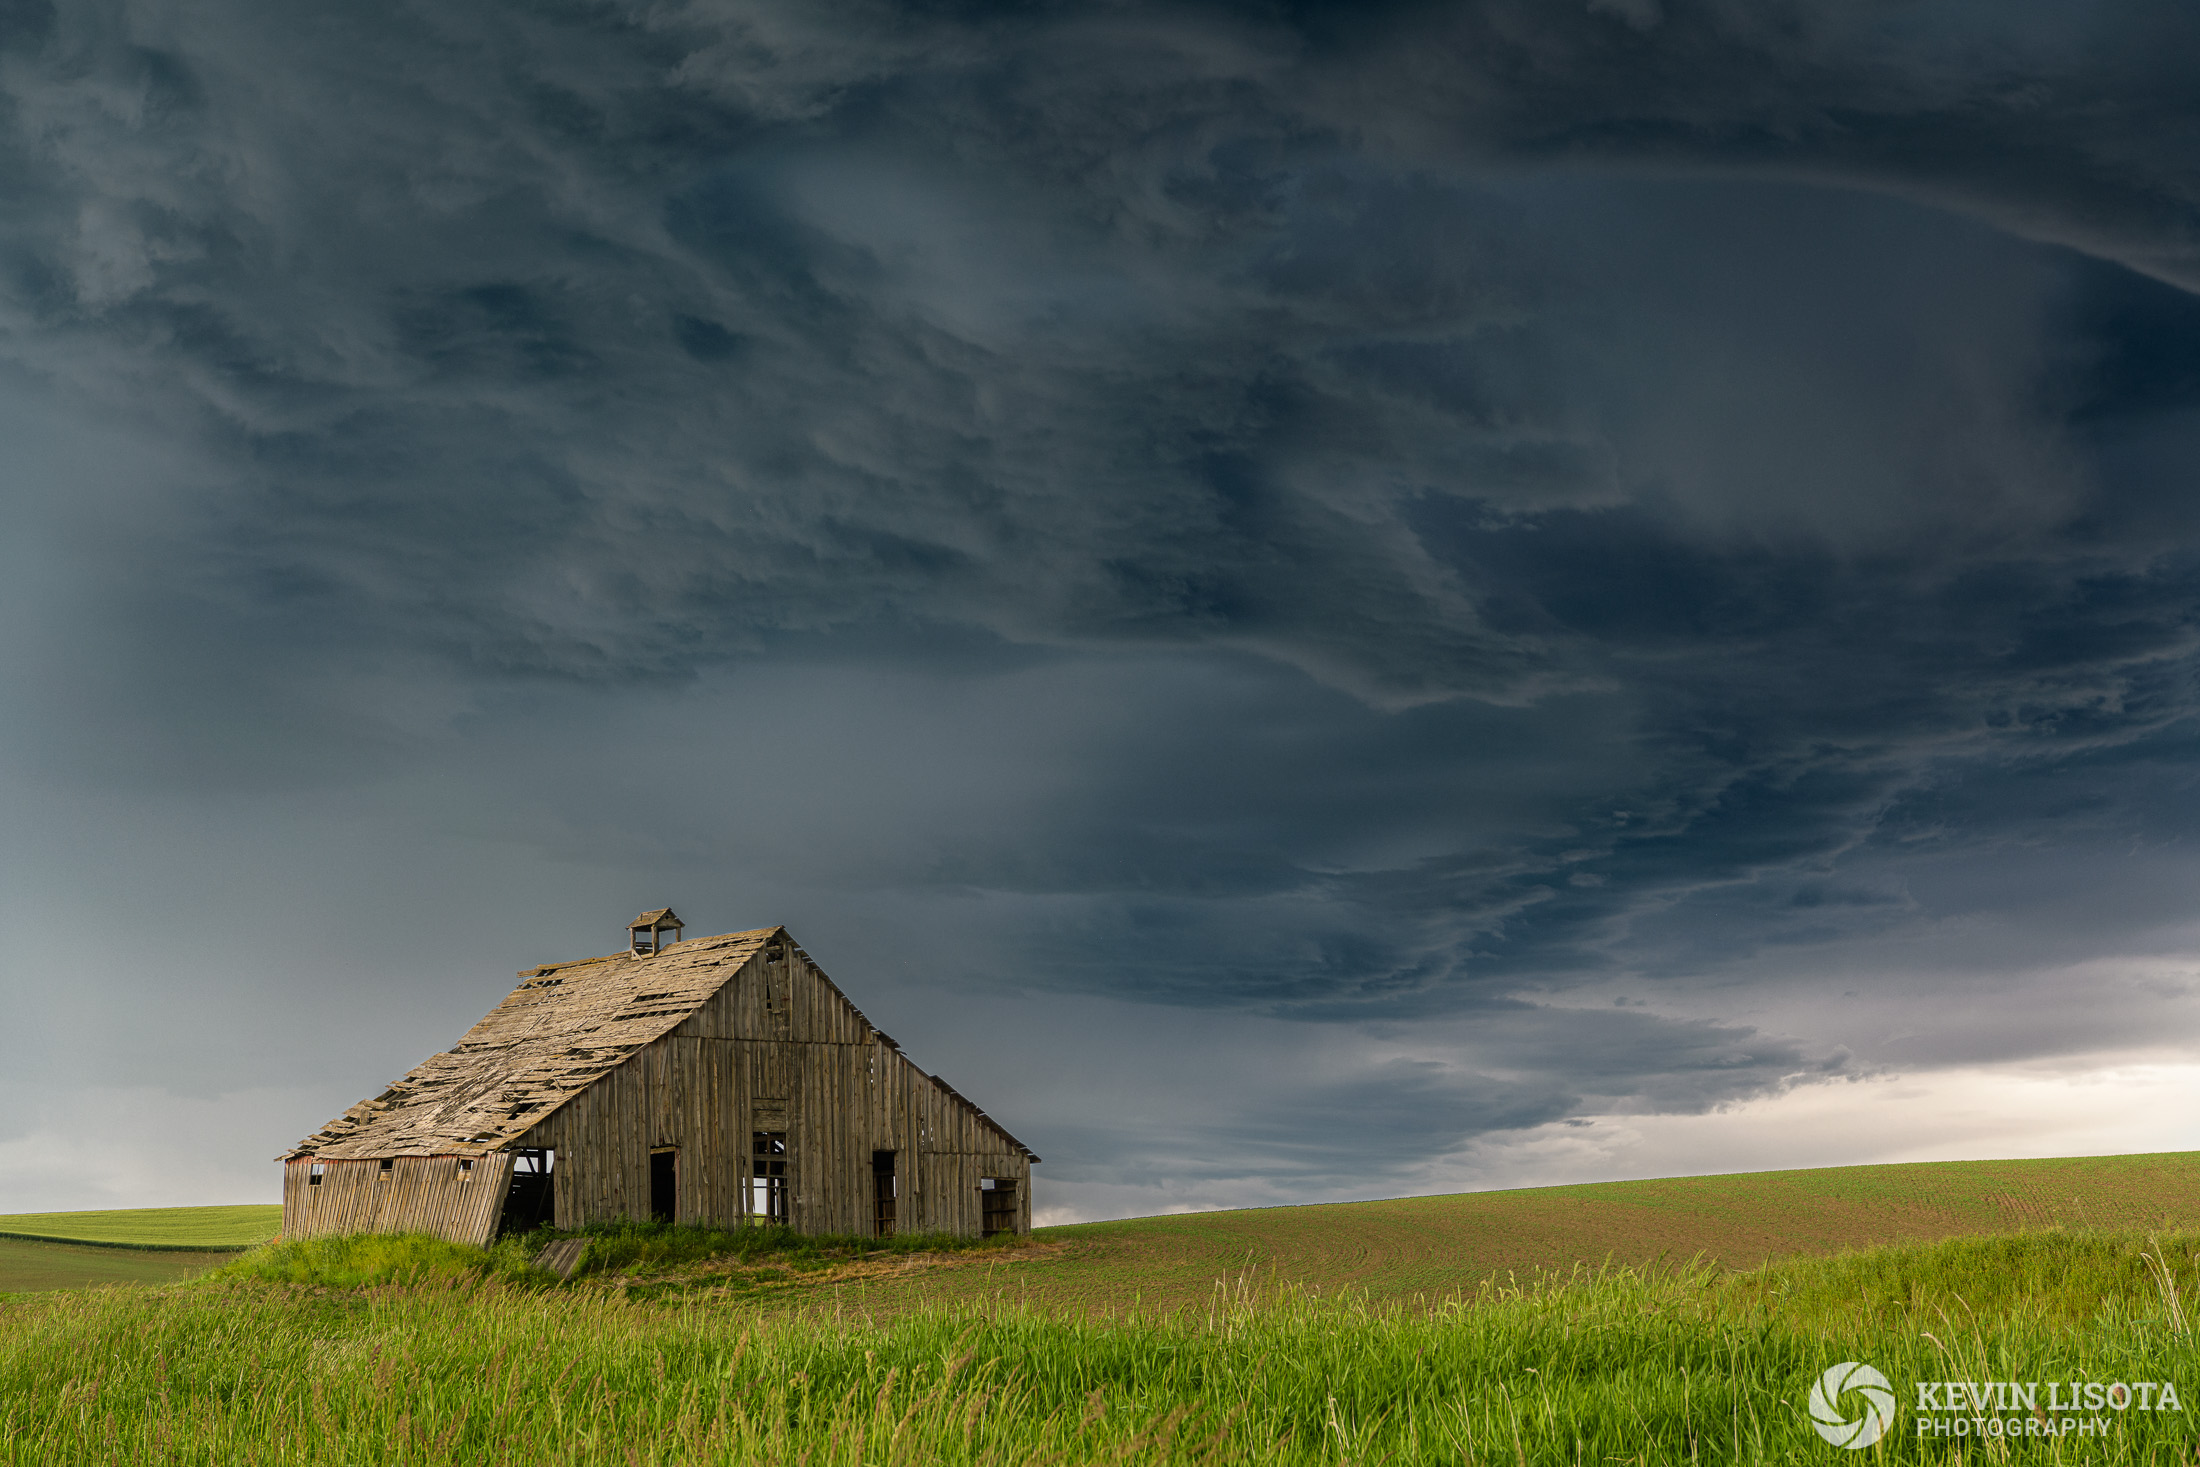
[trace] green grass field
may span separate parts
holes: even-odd
[[[345,1290],[236,1281],[157,1290],[66,1292],[0,1303],[0,1463],[506,1464],[812,1464],[816,1467],[1073,1463],[1210,1464],[1635,1464],[2033,1461],[2110,1464],[2191,1462],[2199,1436],[2188,1413],[2127,1409],[1916,1411],[1916,1382],[2176,1383],[2187,1398],[2200,1394],[2200,1366],[2183,1300],[2200,1288],[2200,1234],[2036,1232],[1780,1262],[1747,1272],[1614,1270],[1525,1288],[1490,1288],[1431,1309],[1386,1308],[1238,1279],[1218,1280],[1203,1310],[1105,1318],[982,1300],[870,1320],[833,1306],[761,1311],[696,1297],[638,1304],[614,1292],[444,1276],[414,1285]],[[1819,1439],[1805,1413],[1819,1373],[1848,1360],[1874,1364],[1897,1391],[1891,1432],[1856,1459]],[[1992,1417],[1999,1437],[1919,1436],[1916,1422]],[[1840,1416],[1863,1417],[1854,1396],[1836,1402]]]
[[[0,1215],[0,1237],[72,1242],[107,1247],[183,1251],[194,1250],[232,1252],[266,1242],[281,1229],[280,1204],[245,1205]]]
[[[119,1284],[165,1284],[201,1277],[243,1250],[271,1239],[280,1227],[280,1205],[226,1206],[0,1215],[0,1294]]]
[[[0,1299],[0,1463],[749,1464],[1322,1463],[1473,1464],[1925,1462],[2190,1463],[2199,1458],[2200,1155],[2175,1155],[1775,1173],[1174,1217],[1046,1230],[1028,1246],[803,1263],[768,1293],[731,1280],[771,1266],[768,1255],[714,1263],[682,1238],[626,1240],[570,1285],[524,1269],[524,1252],[395,1240],[248,1256],[224,1276],[166,1289],[65,1290]],[[1884,1371],[1895,1393],[1891,1433],[1855,1457],[1821,1440],[1807,1413],[1820,1372],[1856,1360]],[[2181,1410],[2058,1403],[2053,1388],[2168,1381]],[[1941,1382],[2017,1382],[2023,1390],[1954,1407]],[[1861,1396],[1835,1400],[1836,1415],[1861,1420]]]
[[[121,1284],[167,1284],[204,1275],[235,1255],[194,1252],[180,1253],[88,1247],[0,1238],[0,1294]]]

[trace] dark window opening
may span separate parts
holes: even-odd
[[[470,1175],[474,1162],[470,1159],[460,1159],[458,1166],[461,1181],[470,1180]]]
[[[1011,1179],[986,1178],[981,1183],[981,1236],[988,1237],[1017,1232],[1017,1211],[1016,1182]]]
[[[788,1151],[785,1132],[758,1131],[752,1135],[752,1169],[749,1200],[749,1217],[753,1223],[786,1226],[790,1220],[788,1189]]]
[[[379,1167],[379,1175],[384,1178],[394,1170],[394,1159],[385,1158],[380,1160]]]
[[[523,1233],[551,1224],[555,1215],[555,1151],[547,1148],[523,1148],[515,1151],[512,1177],[507,1193],[500,1232]]]
[[[677,1220],[677,1186],[678,1176],[677,1153],[676,1149],[655,1149],[650,1154],[650,1208],[652,1219],[669,1224]]]
[[[874,1229],[876,1237],[887,1238],[894,1235],[897,1218],[897,1196],[896,1153],[888,1149],[873,1152],[872,1165],[874,1185]]]
[[[325,1172],[325,1164],[316,1162],[309,1165],[308,1186],[321,1186]]]

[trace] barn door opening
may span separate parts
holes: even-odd
[[[650,1208],[652,1219],[666,1223],[676,1222],[678,1212],[677,1198],[678,1178],[677,1150],[672,1148],[656,1148],[650,1154]]]
[[[515,1151],[513,1172],[506,1199],[500,1231],[510,1233],[524,1233],[553,1223],[555,1215],[555,1151],[547,1148],[523,1148]]]
[[[788,1191],[788,1152],[785,1132],[759,1130],[752,1135],[752,1171],[748,1212],[750,1221],[755,1224],[786,1226],[790,1221]]]
[[[897,1217],[897,1198],[896,1153],[890,1150],[880,1150],[873,1153],[872,1166],[874,1189],[874,1233],[879,1238],[892,1237],[895,1233]]]
[[[981,1183],[981,1236],[987,1237],[1017,1232],[1017,1211],[1016,1182],[1012,1179],[985,1178]]]

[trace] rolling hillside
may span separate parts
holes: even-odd
[[[127,1283],[162,1284],[202,1275],[243,1249],[270,1239],[280,1227],[280,1205],[229,1206],[0,1215],[0,1294]]]
[[[1114,1313],[1204,1306],[1222,1278],[1289,1281],[1322,1292],[1355,1289],[1378,1301],[1454,1295],[1490,1280],[1611,1261],[1628,1264],[1705,1260],[1738,1269],[1783,1256],[2052,1227],[2200,1227],[2200,1152],[2135,1156],[1874,1166],[1610,1183],[1351,1203],[1189,1214],[1041,1229],[1030,1247],[906,1269],[902,1275],[792,1291],[783,1297],[897,1311],[921,1302],[1006,1294],[1049,1307]],[[165,1282],[202,1273],[233,1251],[273,1236],[281,1209],[266,1206],[0,1216],[0,1292],[124,1281]]]
[[[743,1297],[719,1257],[682,1278],[609,1272],[512,1288],[478,1271],[495,1256],[444,1244],[452,1268],[423,1288],[377,1288],[368,1302],[329,1297],[356,1285],[270,1275],[281,1286],[101,1291],[0,1300],[0,1395],[11,1403],[0,1463],[211,1460],[626,1463],[640,1461],[1129,1461],[1267,1464],[1832,1461],[1824,1428],[1862,1429],[1865,1402],[1821,1399],[1829,1363],[1867,1361],[1900,1389],[1875,1461],[1972,1461],[1960,1438],[2082,1434],[2080,1441],[2024,1444],[2032,1459],[2130,1465],[2192,1460],[2185,1410],[2071,1402],[1927,1403],[1922,1385],[1961,1377],[2077,1383],[2182,1381],[2193,1363],[2189,1300],[2200,1295],[2200,1154],[1767,1173],[1170,1217],[1052,1229],[1014,1246],[858,1260],[867,1273]],[[1357,1301],[1471,1296],[1488,1277],[1606,1259],[1654,1266],[1531,1297],[1496,1292],[1464,1309],[1362,1308]],[[204,1267],[218,1255],[0,1241],[48,1260],[47,1288],[97,1265]],[[1716,1279],[1661,1274],[1659,1260],[1754,1264],[1773,1266]],[[393,1251],[411,1269],[420,1243],[329,1243],[346,1255]],[[1250,1275],[1308,1286],[1250,1299],[1227,1281]],[[1882,1242],[1913,1243],[1830,1259],[1807,1257]],[[926,1300],[979,1307],[922,1312]]]
[[[200,1276],[234,1255],[230,1253],[177,1252],[110,1248],[36,1242],[0,1237],[0,1295],[123,1284],[168,1284]]]
[[[1048,1306],[1113,1312],[1203,1306],[1221,1278],[1256,1275],[1322,1290],[1357,1289],[1378,1301],[1469,1292],[1486,1280],[1584,1264],[1708,1261],[1736,1269],[1795,1254],[1825,1254],[1874,1245],[2045,1228],[2200,1226],[2200,1152],[2133,1156],[1872,1166],[1609,1183],[1339,1204],[1177,1215],[1039,1230],[1032,1250],[997,1261],[911,1271],[910,1278],[841,1289],[842,1302],[892,1310],[926,1299],[948,1300],[1002,1292]]]
[[[131,1249],[232,1252],[270,1240],[280,1228],[280,1204],[245,1205],[0,1215],[0,1237]]]

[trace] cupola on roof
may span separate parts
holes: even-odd
[[[674,934],[673,941],[677,942],[685,924],[670,907],[666,907],[643,912],[629,924],[629,950],[637,956],[653,956],[667,946],[661,934],[668,930]]]

